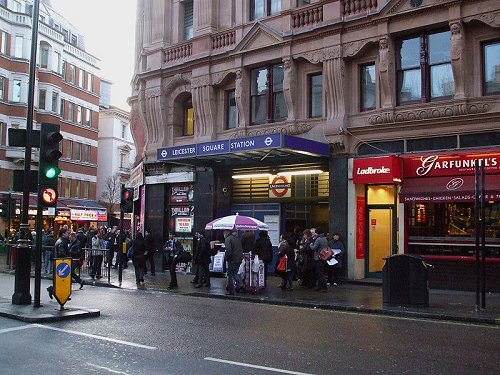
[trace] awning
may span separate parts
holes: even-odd
[[[426,202],[434,202],[438,203],[447,202],[473,202],[475,199],[475,176],[470,175],[464,176],[454,176],[409,178],[405,178],[402,184],[400,194],[400,200],[402,203],[411,202],[419,203]],[[485,177],[485,198],[489,201],[500,201],[500,175],[496,174],[487,174]]]
[[[101,206],[100,204],[96,202],[91,200],[71,198],[59,198],[58,201],[58,209],[60,205],[61,206],[64,206],[69,208],[82,209],[107,210],[106,209],[106,208]]]
[[[240,138],[170,147],[161,148],[157,149],[157,161],[167,161],[195,165],[210,162],[224,162],[225,165],[233,163],[240,166],[246,163],[257,163],[265,161],[267,163],[274,161],[281,163],[286,162],[299,163],[311,158],[328,158],[330,154],[329,144],[300,137],[277,133],[250,137]]]

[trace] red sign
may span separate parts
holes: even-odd
[[[40,196],[43,203],[47,204],[48,205],[52,205],[56,202],[58,195],[56,190],[52,188],[46,188],[44,189],[43,189]]]
[[[291,188],[291,184],[288,180],[286,176],[280,175],[274,177],[270,185],[269,184],[270,193],[270,197],[281,197],[290,196],[286,194],[288,193],[290,188]]]
[[[376,219],[371,219],[371,224],[372,226],[376,226]]]
[[[475,164],[479,163],[485,167],[485,173],[490,174],[495,174],[500,173],[500,151],[482,151],[484,152],[468,153],[440,154],[439,153],[433,154],[418,155],[409,157],[403,157],[404,177],[422,177],[445,176],[451,176],[474,175]]]
[[[353,180],[355,184],[391,184],[402,181],[402,163],[400,158],[394,155],[389,155],[389,156],[370,158],[354,159],[353,168]]]
[[[356,197],[356,259],[365,259],[365,216],[366,211],[365,204],[365,197]]]

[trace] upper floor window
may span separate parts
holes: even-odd
[[[0,76],[0,100],[5,100],[5,87],[6,81],[5,77]]]
[[[483,90],[485,95],[492,94],[500,94],[500,41],[496,41],[498,42],[484,44],[482,54],[483,52]]]
[[[14,79],[16,80],[13,80],[12,99],[13,102],[20,102],[21,100],[21,80],[20,80]]]
[[[78,124],[82,124],[82,107],[78,105],[77,108],[77,122]]]
[[[300,6],[298,7],[310,4],[310,0],[298,0],[297,2],[297,6]]]
[[[253,124],[276,121],[285,119],[287,115],[287,109],[283,92],[283,63],[251,70],[251,123]]]
[[[39,92],[39,98],[38,108],[44,110],[46,109],[46,90],[44,89],[40,89]]]
[[[77,45],[77,36],[75,35],[71,35],[71,44],[75,46]]]
[[[75,67],[72,65],[70,65],[69,68],[69,80],[71,83],[75,83],[76,78]]]
[[[183,3],[184,13],[184,40],[188,40],[192,38],[193,36],[193,2],[192,0],[188,0]]]
[[[53,62],[52,71],[59,73],[60,73],[61,60],[61,56],[60,52],[55,51],[53,55]]]
[[[67,42],[69,42],[69,32],[68,30],[63,28],[62,31],[64,39]]]
[[[23,56],[23,46],[24,40],[23,36],[16,36],[15,41],[15,46],[14,57],[18,58],[22,58]]]
[[[128,168],[128,154],[124,152],[123,152],[121,153],[120,154],[120,163],[119,167],[120,169],[124,169]]]
[[[184,118],[183,135],[185,136],[189,136],[194,135],[194,124],[195,120],[194,115],[194,111],[191,98],[190,98],[185,101],[183,105],[184,113]]]
[[[61,99],[60,104],[61,102],[60,107],[60,113],[59,113],[62,119],[64,119],[65,118],[66,110],[65,111],[66,105],[66,101],[63,99]]]
[[[14,0],[13,3],[13,10],[16,12],[21,12],[22,6],[21,8],[21,3],[18,1]]]
[[[92,115],[91,117],[92,111],[90,109],[86,109],[86,112],[85,125],[90,126],[91,126],[91,119]]]
[[[83,184],[83,198],[89,198],[90,182],[88,181],[84,181]]]
[[[66,184],[64,184],[64,196],[66,197],[70,197],[71,195],[71,191],[72,179],[68,178],[66,178]],[[63,180],[61,179],[60,179],[58,180]],[[59,191],[61,191],[60,189]]]
[[[81,69],[79,69],[78,83],[79,87],[83,88],[84,86],[84,71]]]
[[[59,98],[59,94],[57,92],[53,92],[52,95],[52,112],[57,113],[58,103]]]
[[[73,141],[71,140],[69,140],[67,141],[66,156],[68,159],[72,159],[73,155]]]
[[[235,96],[235,89],[230,90],[226,91],[226,128],[228,129],[232,129],[236,128],[237,124],[237,112]]]
[[[376,93],[375,88],[376,86],[375,63],[360,66],[361,89],[360,90],[360,110],[363,111],[374,109],[376,108]]]
[[[0,34],[1,39],[0,44],[0,53],[4,54],[5,56],[7,53],[7,34],[5,31],[1,31],[1,36]]]
[[[75,180],[75,197],[79,197],[80,195],[80,189],[81,181],[79,180]]]
[[[318,117],[322,117],[323,113],[323,82],[323,78],[321,73],[317,74],[309,75],[309,117],[314,118]]]
[[[454,82],[451,65],[450,52],[451,47],[450,42],[450,31],[445,31],[429,34],[423,34],[416,37],[400,40],[398,46],[398,50],[399,56],[397,70],[398,92],[398,103],[402,104],[414,102],[427,102],[436,99],[454,95]]]
[[[277,13],[281,11],[281,0],[251,0],[251,16],[253,20],[268,16]]]
[[[68,116],[67,120],[73,122],[74,120],[74,104],[70,102],[68,102]]]
[[[40,66],[41,68],[46,69],[48,68],[49,54],[49,47],[45,45],[43,46],[41,46],[40,53]]]
[[[84,150],[83,161],[88,162],[90,162],[91,148],[91,146],[89,145],[84,145]]]
[[[122,122],[121,123],[121,138],[126,138],[126,127],[127,127],[126,123]]]
[[[78,142],[76,142],[75,145],[75,160],[77,160],[81,161],[82,159],[82,144]]]
[[[93,77],[91,73],[87,73],[87,90],[92,92],[92,77]]]

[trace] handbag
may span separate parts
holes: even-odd
[[[278,264],[276,268],[277,271],[280,272],[286,272],[287,268],[287,256],[285,255],[279,259]]]
[[[320,251],[319,256],[321,260],[326,261],[330,260],[333,256],[333,250],[329,247],[325,247]]]
[[[131,245],[128,250],[127,252],[127,256],[128,258],[132,258],[133,257],[135,252],[134,249],[133,245]]]

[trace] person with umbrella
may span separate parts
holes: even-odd
[[[236,234],[237,232],[228,229],[224,230],[225,246],[225,259],[227,263],[227,280],[228,286],[227,290],[226,295],[235,295],[235,289],[234,282],[236,282],[238,291],[243,289],[245,285],[238,274],[239,267],[243,259],[243,251],[241,241]]]

